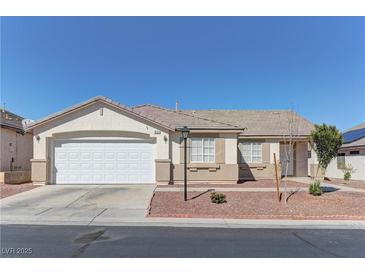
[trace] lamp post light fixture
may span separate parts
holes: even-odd
[[[186,126],[184,126],[181,130],[182,136],[184,140],[184,201],[187,201],[187,139],[190,131],[188,127]]]

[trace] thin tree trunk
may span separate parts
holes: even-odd
[[[287,177],[288,171],[289,161],[290,160],[286,159],[286,167],[284,181],[284,195],[285,203],[287,203]]]

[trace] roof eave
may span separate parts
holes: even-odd
[[[287,135],[281,135],[263,134],[246,134],[244,133],[239,135],[239,138],[288,138],[291,136]],[[295,135],[297,136],[292,136],[293,139],[306,139],[310,137],[310,135]]]
[[[240,133],[244,131],[246,129],[244,128],[225,128],[213,127],[215,128],[209,127],[189,127],[188,125],[188,127],[190,131],[199,132],[215,132],[220,131],[236,133]],[[175,131],[181,131],[182,129],[182,127],[177,127],[179,128],[175,128]]]
[[[62,111],[52,114],[29,125],[25,130],[27,132],[31,131],[35,128],[39,126],[43,125],[60,117],[87,107],[98,102],[102,102],[113,107],[115,107],[130,114],[150,122],[161,127],[165,128],[165,129],[173,131],[175,129],[174,128],[161,124],[153,120],[146,117],[126,108],[119,104],[114,102],[106,97],[98,96],[81,103],[77,104]]]

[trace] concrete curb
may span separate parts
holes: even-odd
[[[119,220],[114,219],[116,218],[105,218],[97,219],[91,222],[88,220],[67,221],[57,220],[23,220],[11,221],[1,220],[0,224],[3,225],[15,224],[24,225],[57,225],[62,226],[71,225],[94,226],[134,226],[165,227],[183,227],[196,228],[200,227],[205,228],[265,228],[290,229],[365,229],[365,221],[339,220],[275,220],[229,219],[195,219],[185,218],[153,218],[134,218]]]

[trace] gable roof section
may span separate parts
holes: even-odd
[[[289,125],[288,121],[294,121],[294,135],[301,136],[306,136],[310,135],[311,130],[314,129],[314,125],[310,122],[296,113],[290,110],[185,110],[184,113],[188,113],[196,117],[201,117],[209,119],[213,119],[220,122],[229,123],[236,126],[246,128],[243,135],[248,136],[280,136],[287,135],[289,131]]]
[[[198,117],[184,112],[172,110],[149,104],[144,105],[136,106],[132,108],[134,112],[160,123],[176,129],[181,128],[187,126],[192,129],[215,129],[230,130],[228,129],[237,130],[243,130],[243,128],[227,123],[208,118],[202,117]]]
[[[58,112],[57,112],[28,125],[26,130],[28,131],[34,129],[34,128],[54,120],[60,117],[86,107],[90,105],[94,104],[98,102],[102,102],[108,105],[112,106],[116,108],[124,111],[134,116],[145,120],[158,125],[169,130],[174,130],[174,128],[171,128],[163,124],[159,124],[159,123],[141,115],[135,112],[130,108],[121,104],[111,100],[111,99],[101,96],[97,96],[88,100],[70,107]]]
[[[195,117],[191,115],[177,112],[159,107],[150,105],[143,105],[132,108],[122,105],[103,96],[97,96],[78,104],[48,116],[28,125],[26,130],[31,130],[39,126],[54,120],[60,117],[86,107],[95,103],[100,102],[110,105],[124,111],[133,116],[140,118],[167,129],[173,131],[180,127],[187,126],[191,128],[208,129],[228,129],[241,130],[238,127],[219,122],[213,121],[203,118]]]

